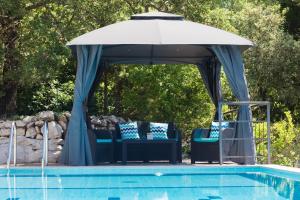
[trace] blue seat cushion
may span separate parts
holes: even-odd
[[[96,142],[99,143],[111,143],[112,141],[112,139],[97,139]]]
[[[220,139],[216,138],[194,138],[194,142],[207,142],[205,143],[210,142],[216,142]]]
[[[120,123],[119,126],[121,134],[121,136],[122,140],[135,139],[140,139],[138,132],[138,129],[137,122],[130,122],[128,123]]]
[[[211,127],[209,138],[219,138],[219,122],[212,122]],[[221,125],[221,129],[229,128],[229,122],[222,122]]]
[[[153,136],[153,140],[164,140],[168,139],[167,132],[168,128],[168,124],[166,123],[155,123],[151,122],[150,125],[150,132]]]

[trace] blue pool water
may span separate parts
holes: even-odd
[[[0,199],[9,200],[42,199],[53,199],[57,200],[62,199],[69,199],[126,200],[220,200],[277,200],[289,199],[300,200],[300,174],[256,166],[258,167],[191,167],[170,167],[90,167],[80,168],[74,167],[70,168],[64,167],[46,168],[43,174],[41,170],[37,168],[23,168],[11,169],[8,176],[6,169],[0,169]]]

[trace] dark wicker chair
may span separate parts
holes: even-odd
[[[215,161],[219,162],[220,161],[219,144],[219,139],[217,138],[210,138],[210,129],[199,128],[195,128],[192,133],[191,144],[191,163],[193,164],[197,161],[206,161],[210,163],[214,162]],[[235,134],[235,123],[229,123],[229,128],[224,129],[222,132],[222,138],[233,138]],[[232,144],[232,141],[228,140],[227,141],[223,141],[223,155],[227,155],[230,148]],[[226,159],[222,160],[226,162]]]
[[[96,163],[104,162],[108,162],[112,163],[115,162],[114,155],[115,144],[112,132],[108,130],[94,130],[95,135],[96,139],[95,153]]]
[[[171,160],[170,156],[175,154],[176,158],[176,162],[182,163],[181,131],[177,129],[174,123],[168,123],[168,129],[167,133],[169,140],[174,140],[176,144],[176,148],[175,152],[171,152],[170,143],[168,142],[163,142],[167,140],[154,140],[148,143],[147,142],[147,135],[150,131],[149,122],[138,122],[138,129],[140,137],[140,140],[129,145],[127,149],[127,161],[142,161],[147,162],[152,160],[156,161],[163,160]],[[116,161],[122,161],[122,145],[123,141],[121,137],[120,129],[118,124],[115,125],[116,129],[113,133],[115,138],[116,138],[115,143],[115,157]],[[144,142],[137,142],[142,141]]]

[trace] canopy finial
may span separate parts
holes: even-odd
[[[136,14],[131,16],[131,20],[151,20],[155,19],[168,20],[184,20],[184,17],[180,15],[173,14],[162,12],[150,12],[146,13]]]

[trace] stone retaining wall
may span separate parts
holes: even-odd
[[[49,148],[48,155],[48,159],[49,163],[54,163],[58,162],[63,146],[68,122],[71,115],[69,112],[66,112],[61,114],[57,114],[51,111],[45,111],[41,112],[34,116],[27,116],[19,120],[16,120],[17,144],[17,163],[40,163],[41,161],[43,138],[42,128],[46,120],[48,122],[49,138],[48,146]],[[0,164],[5,164],[8,156],[8,151],[10,131],[12,121],[8,120],[0,120]],[[126,121],[122,118],[113,115],[111,116],[91,116],[91,124],[94,129],[114,129],[114,125],[119,122],[124,122]]]

